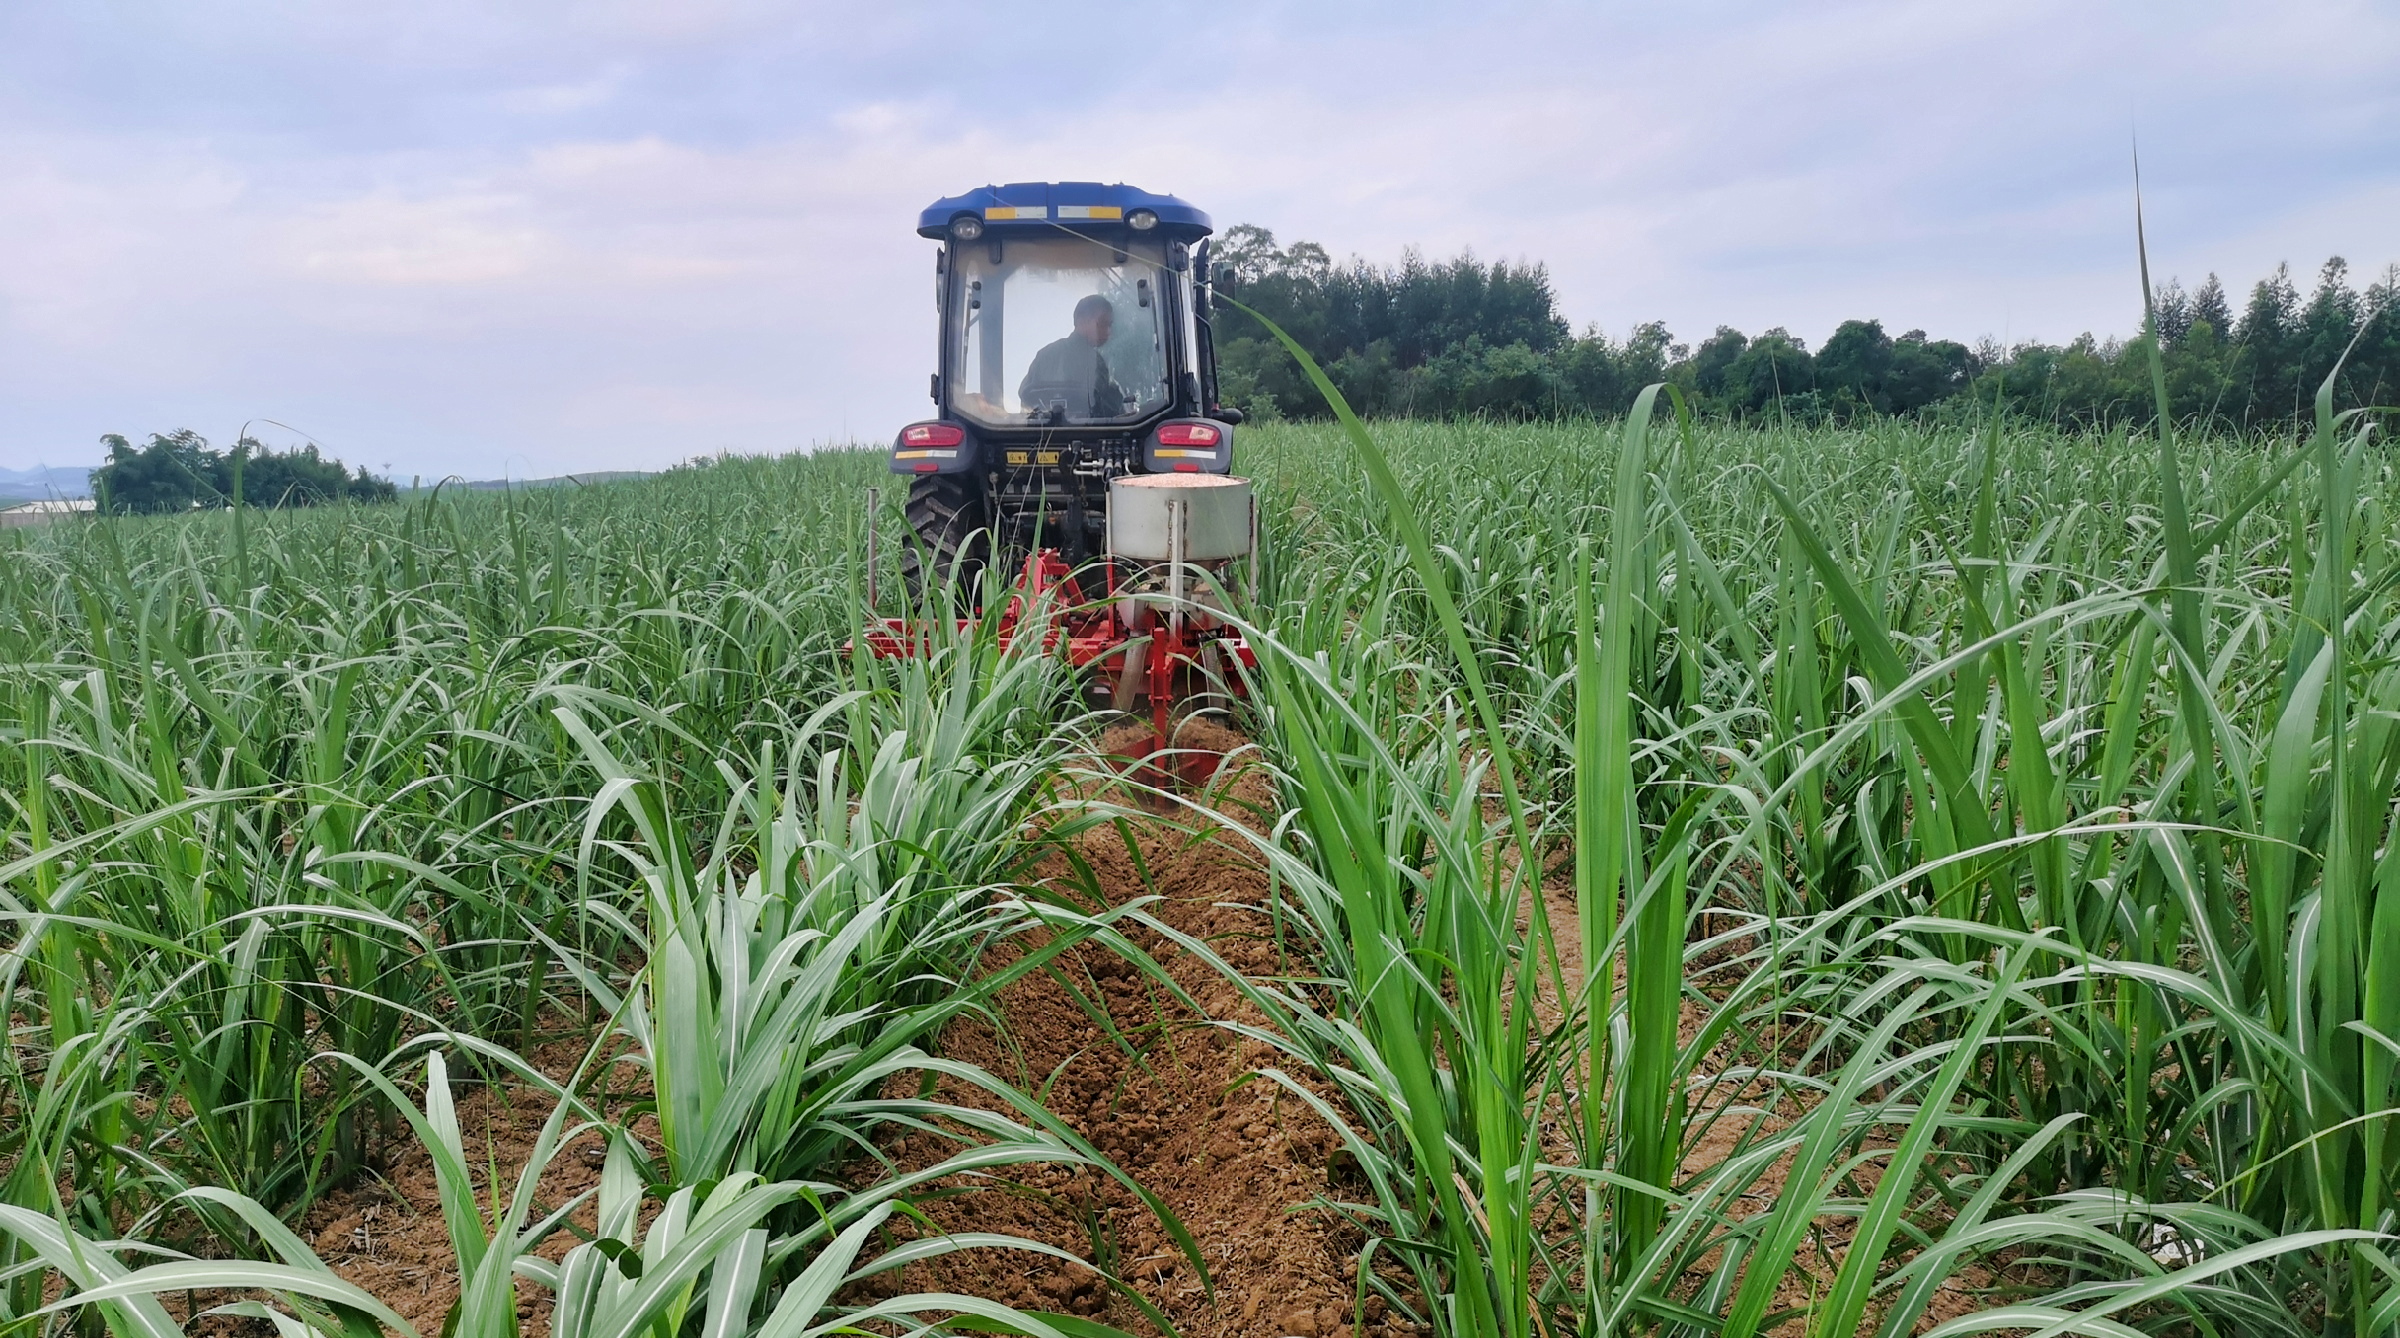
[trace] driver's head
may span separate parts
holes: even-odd
[[[1113,306],[1104,296],[1094,294],[1081,299],[1076,305],[1073,315],[1075,333],[1095,347],[1106,345],[1113,328]]]

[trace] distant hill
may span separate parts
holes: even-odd
[[[59,498],[83,498],[91,496],[90,480],[94,467],[35,467],[23,469],[0,468],[0,503]],[[479,490],[496,490],[552,487],[566,485],[584,486],[652,477],[651,472],[618,470],[589,472],[530,479],[454,481],[448,486]],[[431,490],[432,481],[422,482],[419,490]]]
[[[568,485],[586,486],[621,481],[644,479],[653,476],[649,471],[600,471],[527,479],[499,480],[449,481],[448,486],[455,488],[462,487],[472,490],[494,490],[540,488]],[[420,481],[418,491],[430,491],[435,485],[435,481]]]
[[[466,486],[479,490],[493,490],[571,485],[585,486],[613,482],[643,479],[652,476],[646,471],[621,471],[601,471],[519,480],[487,480],[470,482]]]
[[[81,498],[89,496],[92,467],[58,467],[37,466],[27,469],[0,468],[0,499],[14,501],[47,499],[52,497]]]

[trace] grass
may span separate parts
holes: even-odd
[[[2287,449],[2014,431],[1727,432],[1681,421],[1662,442],[1642,411],[1621,428],[1293,431],[1275,567],[1278,598],[1258,615],[1274,669],[1259,724],[1299,817],[1300,863],[1346,895],[1314,897],[1320,968],[1347,988],[1285,992],[1294,1050],[1318,1067],[1375,1076],[1347,1089],[1394,1181],[1458,1178],[1458,1194],[1358,1209],[1361,1222],[1412,1267],[1413,1304],[1442,1332],[1614,1332],[1629,1326],[1744,1335],[1795,1321],[1813,1333],[1910,1332],[1943,1274],[2009,1250],[2021,1296],[2010,1311],[1954,1319],[1942,1329],[2387,1332],[2400,1312],[2380,1233],[2391,1225],[2392,1018],[2367,1011],[2400,954],[2393,842],[2391,474],[2366,423],[2321,414],[2314,440]],[[1503,781],[1511,755],[1522,759],[1543,849],[1571,848],[1592,1004],[1530,1049],[1494,1044],[1541,986],[1542,926],[1513,923],[1533,861],[1491,858],[1521,841]],[[1511,1160],[1483,1093],[1526,1124],[1557,1108],[1579,1144]],[[1830,1220],[1845,1238],[1803,1289],[1787,1270]],[[1689,959],[1736,950],[1740,984],[1701,988]],[[1372,606],[1349,639],[1325,636],[1323,607]],[[1434,563],[1389,536],[1415,529],[1448,541]],[[1359,694],[1373,666],[1409,666],[1404,684]],[[1416,1054],[1435,1055],[1438,1094],[1409,1074]],[[1721,1157],[1699,1134],[1749,1120]],[[1754,1113],[1688,1097],[1727,1085]],[[1482,900],[1460,934],[1460,888]]]
[[[717,1331],[813,1331],[873,1228],[917,1185],[1029,1161],[1100,1162],[1061,1122],[979,1070],[925,1053],[916,1043],[1107,922],[1068,902],[1019,892],[1032,851],[1021,829],[1048,800],[1069,684],[1056,664],[978,633],[947,639],[930,661],[890,669],[839,653],[857,619],[855,495],[881,462],[838,456],[687,472],[636,488],[417,499],[398,507],[105,524],[13,545],[6,566],[0,881],[0,1009],[13,1021],[0,1144],[11,1216],[0,1328],[39,1333],[80,1312],[118,1328],[155,1328],[162,1314],[143,1289],[267,1286],[310,1324],[309,1296],[369,1313],[265,1224],[293,1218],[411,1123],[441,1172],[463,1297],[453,1328],[512,1331],[517,1275],[565,1292],[571,1322],[614,1333],[708,1308],[669,1287],[622,1299],[584,1272],[546,1273],[527,1252],[566,1219],[530,1197],[542,1163],[572,1136],[573,1082],[510,1204],[477,1204],[450,1106],[444,1051],[470,1081],[508,1075],[556,1088],[511,1053],[563,1029],[624,1050],[653,1089],[661,1137],[638,1148],[613,1124],[602,1239],[684,1260],[678,1287],[711,1270]],[[916,1176],[847,1178],[896,1129],[956,1142],[960,1151]],[[126,1237],[170,1247],[249,1242],[282,1264],[114,1264]],[[892,1088],[904,1075],[939,1075],[1014,1099],[1021,1122]],[[632,1228],[645,1194],[725,1238]],[[1031,931],[1042,945],[993,972],[986,956]],[[395,1082],[429,1065],[422,1110]]]
[[[1291,975],[1240,979],[1284,1087],[1341,1128],[1359,1181],[1327,1192],[1365,1240],[1358,1287],[1435,1334],[2388,1333],[2400,1326],[2392,1111],[2400,1050],[2400,674],[2395,472],[2369,422],[2324,413],[2309,439],[2279,444],[2022,428],[1729,429],[1648,397],[1626,423],[1287,425],[1243,432],[1269,535],[1247,714],[1283,800],[1267,834],[1227,825],[1273,871]],[[840,1279],[892,1263],[878,1225],[927,1182],[874,1167],[876,1134],[906,1129],[953,1140],[948,1169],[1101,1159],[1033,1098],[937,1055],[939,1029],[1057,951],[1147,917],[1039,885],[1040,824],[1081,821],[1060,785],[1080,729],[1057,666],[970,631],[921,664],[885,666],[840,653],[863,611],[861,504],[881,457],[834,452],[578,490],[417,498],[394,507],[106,523],[0,537],[0,1005],[12,1028],[0,1122],[7,1232],[0,1328],[28,1335],[82,1322],[151,1332],[138,1249],[226,1242],[308,1272],[273,1229],[406,1133],[443,1147],[448,1087],[523,1071],[514,1053],[566,1031],[625,1050],[654,1083],[659,1136],[612,1126],[596,1236],[555,1273],[520,1263],[551,1210],[455,1203],[467,1328],[510,1325],[516,1276],[558,1292],[565,1331],[808,1332],[841,1316]],[[259,1275],[301,1325],[351,1324],[368,1306]],[[893,1092],[902,1074],[941,1073],[995,1097],[1007,1116]],[[581,1120],[566,1081],[553,1145]]]

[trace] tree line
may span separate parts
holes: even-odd
[[[1340,264],[1313,241],[1279,246],[1271,232],[1246,223],[1227,230],[1214,249],[1221,397],[1251,416],[1324,417],[1331,409],[1279,346],[1229,302],[1251,306],[1295,336],[1355,410],[1373,416],[1524,418],[1622,414],[1645,384],[1672,382],[1702,412],[1733,418],[1779,416],[1816,423],[1897,414],[1965,414],[1998,400],[2017,414],[2084,428],[2149,418],[2155,411],[2149,338],[2079,337],[2065,345],[1941,339],[1914,329],[1893,336],[1878,319],[1845,320],[1817,349],[1780,326],[1753,336],[1724,325],[1694,347],[1678,341],[1662,322],[1639,323],[1620,340],[1591,325],[1577,334],[1559,313],[1546,268],[1539,263],[1484,262],[1469,254],[1437,262],[1410,251],[1394,266],[1354,258]],[[2171,411],[2178,419],[2246,430],[2273,428],[2310,413],[2316,388],[2340,360],[2336,407],[2400,405],[2400,265],[2390,266],[2361,292],[2338,256],[2326,262],[2305,299],[2285,265],[2257,283],[2238,313],[2214,273],[2192,291],[2172,280],[2155,293]]]
[[[323,457],[313,443],[285,452],[270,451],[246,437],[228,451],[216,451],[198,433],[186,429],[152,436],[138,449],[123,435],[111,433],[101,438],[109,457],[92,475],[93,494],[102,509],[114,513],[165,513],[232,504],[237,495],[245,505],[268,508],[315,505],[339,501],[366,503],[392,501],[398,494],[393,483],[371,476],[362,465],[353,473],[339,461]]]

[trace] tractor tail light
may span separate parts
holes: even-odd
[[[903,430],[902,439],[904,445],[910,447],[954,447],[963,443],[964,429],[956,424],[937,422],[929,422],[911,425]]]
[[[1163,446],[1212,447],[1218,446],[1222,435],[1220,429],[1210,423],[1167,423],[1158,430],[1157,442]]]

